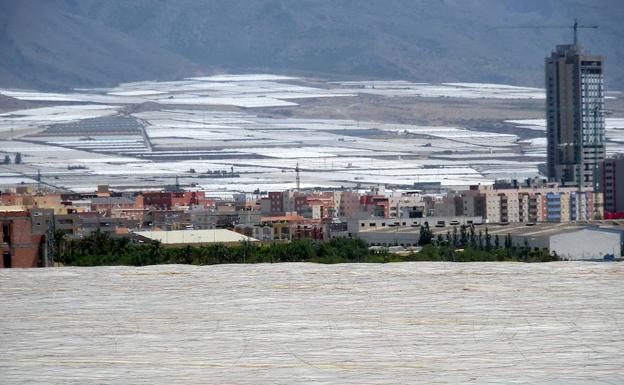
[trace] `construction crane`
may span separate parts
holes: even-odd
[[[300,170],[299,163],[297,163],[296,166],[295,170],[296,172],[296,190],[299,191],[300,189]]]
[[[578,45],[578,29],[598,29],[599,27],[595,25],[579,25],[578,20],[574,18],[574,24],[570,26],[571,25],[541,25],[529,26],[531,25],[525,26],[508,26],[500,27],[498,28],[511,29],[572,29],[573,33],[573,39],[574,45]]]

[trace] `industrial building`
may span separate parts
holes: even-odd
[[[606,257],[620,258],[622,242],[624,238],[624,221],[622,222],[599,222],[582,224],[572,223],[551,224],[547,223],[532,225],[528,225],[521,223],[501,225],[475,223],[476,231],[484,234],[486,229],[493,240],[498,237],[498,244],[503,245],[506,237],[510,237],[513,247],[545,250],[551,253],[556,253],[560,258],[568,260],[602,260]],[[418,244],[420,233],[420,226],[406,226],[392,227],[385,227],[368,228],[358,232],[357,237],[365,240],[368,244],[390,246],[396,245],[405,246],[412,246]],[[440,236],[444,237],[460,226],[456,224],[450,225],[448,223],[444,226],[429,226],[435,237]]]
[[[488,226],[488,232],[493,237],[498,236],[501,240],[510,234],[513,246],[547,250],[551,253],[555,253],[561,258],[568,260],[602,260],[610,255],[618,259],[621,255],[621,250],[624,232],[624,223],[616,226],[600,226],[600,221],[596,224],[541,224],[533,226],[527,226],[522,224],[502,226]]]
[[[146,242],[157,241],[168,246],[204,245],[213,244],[238,244],[242,242],[257,242],[258,240],[233,231],[222,229],[207,229],[203,230],[183,230],[161,231],[138,231],[133,233],[134,240],[138,242]]]
[[[456,216],[454,217],[436,217],[416,218],[394,219],[380,219],[376,218],[364,219],[352,219],[347,222],[347,235],[350,237],[357,237],[372,245],[395,245],[408,246],[417,245],[420,237],[420,227],[427,226],[431,229],[447,229],[452,226],[471,225],[481,225],[484,220],[480,217],[474,217]]]

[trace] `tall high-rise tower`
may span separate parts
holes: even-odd
[[[548,179],[568,186],[591,187],[598,188],[595,184],[602,178],[598,177],[600,164],[605,158],[605,141],[603,71],[603,57],[586,54],[578,44],[559,45],[546,60],[545,72],[546,78],[547,162]]]

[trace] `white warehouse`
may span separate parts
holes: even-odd
[[[618,231],[601,228],[588,227],[581,230],[556,234],[551,236],[549,250],[556,253],[563,258],[573,260],[591,260],[602,259],[608,255],[612,255],[617,258],[621,255],[622,233]]]
[[[581,226],[577,225],[561,226],[550,226],[519,227],[510,229],[496,229],[490,233],[504,237],[508,232],[511,236],[513,244],[520,247],[526,246],[533,248],[546,249],[551,252],[555,252],[559,257],[569,260],[601,260],[612,254],[616,259],[621,256],[622,237],[623,231],[595,226]]]

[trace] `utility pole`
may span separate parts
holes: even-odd
[[[41,173],[39,169],[37,171],[37,192],[40,193],[41,193]]]

